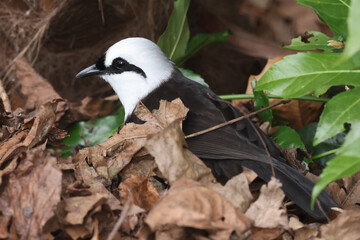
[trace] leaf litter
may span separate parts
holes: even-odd
[[[18,88],[9,95],[14,112],[7,113],[0,107],[0,174],[1,178],[0,211],[0,238],[17,239],[107,239],[120,215],[125,212],[125,218],[113,239],[137,239],[149,236],[158,239],[190,239],[229,238],[229,231],[231,239],[359,239],[358,231],[359,177],[345,178],[335,182],[327,189],[335,199],[345,210],[329,223],[313,223],[295,212],[287,212],[288,226],[287,230],[277,221],[266,227],[256,227],[256,216],[252,219],[239,217],[264,197],[257,190],[259,182],[254,173],[246,170],[229,181],[225,186],[215,183],[205,166],[187,151],[181,138],[165,146],[183,155],[175,159],[189,158],[197,162],[184,164],[200,168],[189,174],[179,163],[172,166],[171,158],[151,156],[144,147],[149,134],[158,134],[172,122],[157,122],[160,118],[146,111],[148,126],[141,130],[135,125],[129,126],[100,145],[83,149],[75,157],[61,158],[57,151],[43,148],[47,146],[62,146],[60,141],[67,133],[56,128],[64,128],[75,121],[109,113],[114,109],[114,104],[97,99],[85,99],[79,107],[64,101],[57,104],[56,111],[43,105],[60,97],[46,79],[52,80],[52,84],[71,78],[74,71],[83,63],[76,57],[76,65],[62,60],[70,52],[62,51],[53,58],[41,57],[47,69],[53,69],[48,63],[55,59],[59,71],[54,71],[54,76],[44,75],[47,79],[41,78],[24,59],[20,58],[15,64]],[[299,9],[293,1],[279,1],[287,4],[273,5],[280,12],[269,11],[252,1],[245,1],[235,8],[231,2],[230,9],[236,11],[248,10],[246,4],[254,4],[254,11],[261,10],[267,17],[256,13],[253,23],[266,22],[260,30],[263,36],[273,32],[283,42],[289,40],[288,32],[279,27],[279,20],[290,19],[299,34],[309,29],[319,30],[311,9]],[[322,104],[292,101],[292,105],[283,105],[279,112],[285,113],[282,117],[293,117],[289,120],[294,128],[302,127],[308,120],[317,118]],[[228,26],[234,31],[235,41],[229,41],[234,45],[247,41],[243,49],[252,55],[257,48],[261,56],[278,56],[281,49],[272,50],[273,42],[267,40],[259,44],[259,34],[250,35],[228,22]],[[31,27],[37,31],[39,26],[32,15],[38,14],[35,6],[30,13],[12,16],[17,25],[10,33],[19,31],[10,40],[21,50],[20,40],[26,43],[28,39],[17,36]],[[172,208],[167,208],[166,216],[171,225],[160,219],[156,222],[150,221],[150,215],[164,213],[158,206],[169,204],[169,199],[174,199],[175,209],[184,211],[188,220],[194,222],[198,216],[209,216],[204,220],[191,226],[182,219],[177,220]],[[63,86],[62,96],[80,95],[77,89],[84,84],[68,81]],[[142,25],[137,17],[127,22],[132,28],[138,24],[142,30],[154,29],[154,26]],[[280,217],[284,215],[285,205],[277,205],[283,201],[278,199],[273,210]],[[92,55],[80,53],[88,60],[99,47],[82,43]],[[50,0],[40,1],[40,9],[50,11],[54,2]],[[215,13],[224,12],[218,9],[223,5],[205,4]],[[269,183],[266,191],[280,192],[275,183]],[[131,11],[144,8],[135,2],[130,4]],[[198,209],[196,202],[184,202],[185,197],[192,200],[199,199],[202,203]],[[234,222],[218,217],[227,215],[241,220]],[[62,26],[69,15],[64,14],[58,25]],[[11,25],[12,21],[4,17],[4,26]],[[160,227],[156,230],[147,231],[148,225]],[[91,32],[88,25],[84,24],[84,32]],[[70,71],[63,71],[65,65],[71,65]],[[127,201],[131,206],[130,211],[125,211]],[[71,4],[70,13],[77,12]],[[181,177],[182,172],[193,179]],[[39,108],[42,104],[45,109],[42,114]],[[55,37],[47,36],[52,44]],[[142,20],[154,24],[147,17]],[[44,48],[49,56],[54,53]],[[161,12],[161,16],[164,21],[167,16]],[[99,28],[94,24],[96,36]],[[163,171],[159,166],[163,158]],[[233,79],[225,74],[223,79]],[[210,199],[214,202],[209,209]],[[311,12],[313,16],[308,17],[307,12]],[[112,15],[106,15],[107,22]],[[307,26],[298,22],[308,22]],[[221,68],[228,66],[222,62]],[[214,28],[220,24],[211,24]],[[224,220],[230,225],[224,226]],[[268,5],[270,1],[262,1]],[[310,109],[309,114],[304,108]],[[64,41],[58,41],[63,46]],[[132,130],[138,131],[132,135]],[[129,34],[119,31],[123,35]]]
[[[20,111],[9,114],[3,113],[1,117],[2,126],[1,130],[2,138],[0,153],[1,174],[0,221],[0,237],[16,239],[52,239],[56,238],[71,239],[106,239],[114,229],[117,220],[121,214],[125,214],[119,228],[115,228],[115,238],[136,239],[274,239],[307,239],[311,238],[328,239],[340,225],[350,239],[357,234],[354,219],[358,218],[358,209],[354,208],[358,202],[357,190],[359,183],[359,177],[343,179],[338,188],[344,191],[343,197],[338,200],[349,209],[337,214],[337,218],[328,224],[313,223],[303,218],[298,218],[293,214],[288,214],[280,182],[275,179],[262,186],[259,194],[253,192],[251,185],[256,182],[256,174],[247,169],[230,180],[224,185],[217,183],[209,168],[187,148],[181,125],[188,111],[179,98],[171,102],[161,101],[159,109],[151,112],[140,103],[136,110],[139,118],[143,120],[144,124],[127,123],[116,133],[104,142],[94,146],[81,149],[73,157],[61,158],[59,152],[44,148],[51,143],[59,142],[67,134],[56,128],[60,115],[64,116],[64,111],[57,111],[60,100],[55,100],[44,104],[30,114],[25,114]],[[129,205],[129,209],[124,213],[125,205]]]

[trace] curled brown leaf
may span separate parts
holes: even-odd
[[[281,208],[283,200],[285,196],[281,189],[281,185],[280,181],[272,177],[268,184],[261,187],[261,192],[259,198],[250,207],[246,212],[245,215],[255,221],[255,226],[263,228],[279,228],[288,229],[288,221],[285,209]]]
[[[158,203],[153,207],[145,221],[146,225],[141,234],[144,239],[153,233],[162,231],[165,226],[174,226],[181,227],[184,232],[187,227],[204,230],[209,234],[211,239],[228,239],[234,230],[240,237],[251,225],[251,221],[247,218],[230,203],[226,198],[212,190],[211,190],[192,180],[188,179],[181,179],[175,182],[166,195],[158,201]]]

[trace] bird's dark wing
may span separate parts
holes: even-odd
[[[242,170],[241,166],[248,167],[257,173],[259,177],[268,182],[272,175],[270,160],[260,139],[260,135],[267,147],[271,155],[276,177],[283,183],[282,188],[287,196],[303,209],[315,218],[324,218],[323,212],[316,206],[313,212],[310,207],[310,202],[313,183],[298,172],[286,164],[279,151],[274,144],[260,129],[255,126],[248,119],[244,120],[192,138],[188,138],[187,142],[190,150],[201,159],[202,159],[207,166],[211,168],[218,181],[224,183],[232,177],[240,173]],[[189,112],[183,124],[183,130],[186,135],[206,129],[235,118],[242,116],[240,112],[234,108],[228,103],[221,100],[209,89],[197,83],[186,78],[179,72],[175,71],[173,78],[163,84],[141,101],[151,110],[157,108],[161,99],[170,101],[178,97],[182,100],[185,106],[189,108]],[[323,209],[328,212],[331,207],[337,206],[335,202],[326,193],[322,192],[318,197]],[[132,115],[127,121],[139,122],[136,116]]]

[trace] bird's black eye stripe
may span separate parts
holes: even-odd
[[[100,70],[105,70],[106,66],[105,68],[105,55],[102,55],[98,60],[97,58],[96,65],[95,63],[97,69]]]
[[[135,72],[141,75],[145,78],[147,77],[144,71],[140,68],[134,65],[129,63],[125,60],[122,58],[117,58],[113,60],[111,66],[105,70],[108,74],[121,73],[127,71],[132,72],[130,71]]]

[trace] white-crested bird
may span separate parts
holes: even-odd
[[[118,96],[125,109],[125,122],[143,123],[132,113],[140,99],[148,109],[152,110],[158,108],[160,99],[170,101],[179,97],[190,111],[183,123],[183,130],[186,135],[194,133],[243,115],[229,103],[223,101],[214,93],[206,87],[185,77],[168,58],[155,43],[144,38],[128,38],[118,42],[110,47],[103,56],[98,59],[96,63],[78,73],[75,77],[80,78],[95,75],[100,77],[109,83]],[[268,182],[272,175],[270,160],[264,148],[261,137],[265,143],[271,155],[276,177],[281,181],[283,190],[288,197],[314,218],[325,218],[324,214],[315,203],[315,210],[311,210],[310,204],[311,194],[314,184],[294,169],[288,165],[275,145],[265,134],[248,120],[248,118],[230,125],[226,126],[196,137],[186,139],[189,149],[205,163],[212,171],[217,180],[223,184],[228,180],[242,171],[242,165],[256,172],[261,179]],[[338,206],[331,197],[323,191],[318,197],[318,202],[327,214],[331,207]]]

